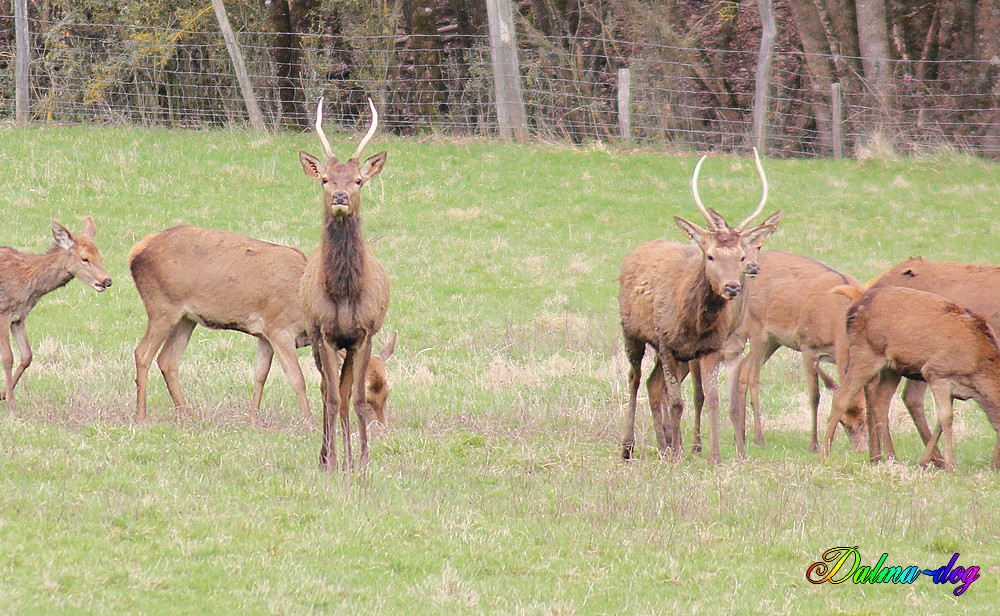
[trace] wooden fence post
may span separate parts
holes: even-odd
[[[499,130],[502,139],[509,141],[513,138],[519,142],[527,139],[527,125],[517,56],[512,4],[510,0],[487,0],[491,55],[492,59]]]
[[[840,83],[834,83],[831,88],[832,112],[832,137],[834,156],[835,160],[843,157],[842,109],[841,88]]]
[[[14,0],[15,42],[16,47],[15,76],[15,121],[19,124],[24,124],[28,122],[30,114],[30,57],[29,26],[27,8],[27,0]]]
[[[772,70],[774,44],[776,36],[776,27],[771,0],[758,0],[759,8],[762,24],[761,43],[756,72],[755,91],[753,107],[753,142],[758,151],[762,154],[766,153],[767,129],[767,117],[769,106],[769,97],[768,93]]]
[[[631,140],[630,90],[630,69],[626,68],[622,68],[617,70],[618,96],[618,108],[620,135],[621,139],[626,142]]]
[[[223,0],[212,0],[218,22],[224,38],[230,58],[234,66],[241,91],[249,115],[251,126],[256,129],[262,130],[266,128],[264,119],[255,97],[241,52],[227,15]]]

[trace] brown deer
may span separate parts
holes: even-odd
[[[361,162],[359,157],[378,126],[378,113],[369,98],[369,104],[373,117],[371,126],[354,153],[346,162],[338,162],[322,129],[322,99],[317,107],[316,130],[328,158],[325,162],[306,152],[300,152],[300,161],[307,176],[321,183],[324,203],[321,243],[309,259],[302,280],[299,298],[310,324],[314,356],[321,375],[321,390],[323,397],[323,440],[320,451],[320,461],[329,471],[337,468],[335,445],[335,422],[339,417],[344,445],[345,468],[353,468],[354,462],[351,450],[349,407],[353,391],[355,413],[359,418],[360,464],[365,466],[369,457],[367,427],[363,418],[368,401],[364,379],[356,376],[366,374],[372,352],[372,338],[381,328],[389,305],[390,293],[389,277],[373,253],[362,233],[360,211],[362,185],[382,172],[387,152],[381,152]],[[346,350],[342,366],[338,369],[337,350]]]
[[[731,413],[740,418],[738,424],[744,425],[746,393],[748,387],[754,416],[755,443],[763,444],[759,391],[761,369],[776,350],[783,346],[801,352],[809,399],[812,425],[810,451],[818,451],[818,410],[820,399],[819,378],[830,388],[834,383],[819,367],[819,361],[833,362],[842,378],[847,366],[848,352],[845,319],[850,300],[842,295],[829,292],[835,287],[846,285],[861,288],[857,280],[811,258],[781,251],[766,251],[760,257],[761,273],[748,287],[744,301],[745,313],[735,338],[749,341],[750,351],[739,363],[739,378],[729,380]],[[842,421],[856,449],[863,448],[865,440],[865,409],[863,397],[859,396],[852,403]]]
[[[728,337],[734,316],[732,302],[742,291],[741,277],[746,257],[746,246],[761,242],[776,229],[772,223],[746,230],[746,226],[762,211],[767,197],[766,178],[755,149],[755,160],[763,186],[763,195],[757,209],[737,226],[731,227],[702,204],[697,190],[697,180],[705,155],[697,163],[691,181],[693,199],[708,223],[707,230],[676,216],[675,223],[695,242],[695,246],[662,240],[641,244],[625,257],[621,268],[619,302],[626,354],[630,364],[629,382],[630,394],[622,452],[624,459],[632,458],[635,439],[634,430],[637,393],[641,377],[641,365],[647,344],[656,349],[659,362],[646,387],[655,388],[661,371],[667,406],[652,401],[651,408],[660,456],[665,456],[668,442],[676,459],[681,455],[680,419],[684,409],[679,385],[688,374],[688,362],[719,352]],[[717,406],[709,409],[710,427],[709,461],[719,461]],[[710,394],[717,398],[717,381],[714,371],[705,378]]]
[[[939,261],[928,261],[917,257],[906,260],[867,283],[866,288],[878,286],[899,286],[935,293],[983,316],[995,331],[1000,331],[1000,295],[995,291],[1000,285],[1000,267],[995,266]],[[924,404],[928,385],[922,380],[906,379],[902,395],[903,401],[925,445],[932,435],[925,416]],[[887,444],[889,455],[893,455],[891,438]],[[933,460],[937,464],[942,462],[937,454]]]
[[[258,337],[258,351],[254,364],[255,380],[251,409],[255,415],[259,412],[263,389],[275,354],[298,397],[303,416],[312,420],[304,380],[295,349],[309,344],[309,322],[298,300],[298,294],[307,259],[300,250],[222,231],[191,226],[177,226],[145,237],[132,248],[128,259],[133,278],[147,313],[146,332],[135,351],[137,395],[135,420],[146,420],[146,386],[150,364],[158,351],[157,361],[174,405],[182,417],[189,414],[178,376],[179,361],[197,323],[209,328],[239,331]],[[391,355],[395,342],[395,333],[380,354],[380,359],[370,364],[367,376],[369,386],[387,394],[385,363]],[[385,423],[385,398],[372,402],[375,420]]]
[[[0,399],[6,399],[9,411],[16,411],[13,389],[32,361],[32,353],[25,326],[26,317],[43,296],[65,285],[74,277],[101,293],[113,284],[103,265],[103,257],[93,240],[96,229],[92,217],[86,217],[81,233],[74,235],[58,222],[52,221],[52,232],[55,244],[44,254],[26,254],[8,247],[0,247],[0,359],[3,365],[5,380],[5,388]],[[10,339],[12,335],[19,349],[20,361],[15,372]]]
[[[944,436],[944,467],[951,470],[955,468],[952,429],[952,399],[974,399],[984,411],[998,435],[992,462],[993,469],[1000,470],[1000,344],[993,330],[982,317],[936,294],[902,287],[876,286],[864,292],[853,285],[834,289],[855,300],[846,314],[850,361],[846,376],[834,395],[833,407],[820,454],[821,460],[827,458],[837,425],[849,402],[871,382],[875,383],[868,397],[869,452],[873,461],[880,460],[880,444],[889,442],[887,419],[889,402],[901,378],[905,377],[925,380],[932,393],[938,413],[938,423],[918,462],[924,467],[932,460],[939,437]]]

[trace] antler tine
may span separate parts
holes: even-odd
[[[708,155],[706,154],[700,158],[694,170],[691,182],[691,187],[695,203],[708,222],[709,229],[714,231],[718,228],[709,212],[702,202],[700,198],[697,186],[697,181],[700,171],[701,166]]]
[[[323,114],[323,105],[324,99],[322,96],[317,106],[315,128],[318,136],[323,146],[325,153],[328,158],[332,158],[334,155],[329,142],[322,128]]]
[[[363,150],[374,134],[378,125],[378,112],[371,98],[368,98],[369,107],[373,117],[371,126],[356,150],[352,158],[359,159]]]
[[[754,146],[753,150],[755,162],[763,187],[763,192],[762,197],[755,211],[738,225],[737,229],[741,231],[757,216],[761,213],[767,200],[768,192],[768,186],[766,176],[759,156],[756,148]]]

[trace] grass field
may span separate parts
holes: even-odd
[[[821,465],[808,450],[807,404],[796,355],[783,350],[764,368],[765,446],[750,446],[748,461],[737,461],[728,419],[721,422],[722,464],[713,467],[689,452],[679,464],[658,461],[648,411],[639,411],[637,461],[619,461],[628,369],[620,343],[615,278],[623,256],[640,242],[659,237],[681,239],[672,215],[699,221],[688,187],[695,154],[378,137],[367,151],[389,150],[385,172],[364,189],[365,232],[392,278],[393,299],[382,339],[398,329],[388,432],[375,440],[367,474],[328,475],[318,467],[319,432],[300,418],[295,397],[276,364],[264,395],[263,422],[255,425],[248,412],[255,341],[241,334],[196,329],[180,371],[195,418],[179,422],[155,367],[150,378],[150,422],[133,426],[133,352],[146,318],[124,261],[131,245],[146,234],[183,222],[229,230],[310,250],[319,242],[320,190],[299,168],[297,150],[321,151],[313,135],[263,136],[240,132],[1,127],[0,132],[1,244],[39,253],[51,245],[51,218],[76,229],[92,214],[114,287],[100,296],[77,281],[43,299],[27,322],[36,357],[16,391],[20,409],[12,416],[0,402],[0,613],[500,613],[504,614],[685,613],[992,613],[1000,599],[1000,476],[988,468],[996,435],[974,403],[956,405],[957,473],[918,470],[919,439],[905,412],[893,411],[899,463],[872,467],[839,436],[830,461]],[[782,207],[786,215],[768,247],[807,254],[865,280],[909,256],[1000,264],[1000,166],[944,150],[915,159],[767,160],[772,195],[764,214]],[[866,567],[888,553],[885,565],[937,569],[959,552],[958,566],[979,566],[981,576],[958,598],[952,584],[809,584],[805,570],[835,546],[857,546]],[[751,160],[718,155],[702,168],[702,199],[739,221],[758,202],[759,188]],[[317,374],[301,351],[315,412],[319,402]],[[356,145],[355,135],[330,135],[336,152],[346,156]],[[683,427],[690,444],[690,412]]]

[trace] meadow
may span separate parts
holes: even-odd
[[[0,244],[40,253],[52,244],[50,221],[57,218],[75,232],[91,214],[114,286],[100,296],[76,281],[44,298],[26,322],[35,360],[15,391],[20,406],[14,415],[0,402],[0,611],[7,613],[489,613],[510,614],[681,613],[992,613],[1000,599],[1000,475],[988,467],[996,435],[974,403],[956,403],[957,473],[918,469],[919,438],[901,405],[892,411],[899,462],[874,467],[839,434],[827,463],[809,453],[807,403],[797,355],[782,349],[765,368],[762,389],[767,442],[738,461],[727,416],[720,416],[722,463],[714,467],[688,449],[678,464],[658,460],[647,406],[640,400],[636,461],[619,460],[627,393],[615,281],[622,258],[641,241],[662,237],[681,240],[673,215],[701,223],[688,187],[697,154],[604,146],[518,145],[428,137],[420,140],[377,135],[366,154],[389,150],[385,171],[365,188],[362,207],[366,235],[392,279],[392,304],[376,346],[398,330],[388,430],[374,439],[367,473],[327,474],[318,464],[320,430],[300,417],[294,394],[275,363],[258,421],[248,413],[255,342],[243,334],[196,329],[180,368],[193,418],[179,421],[155,366],[150,375],[149,422],[134,426],[134,351],[146,318],[125,262],[130,246],[147,234],[181,223],[214,227],[312,251],[320,236],[321,190],[300,170],[298,150],[322,151],[313,135],[0,126]],[[765,160],[772,195],[763,215],[784,209],[780,229],[765,246],[813,256],[864,281],[910,256],[1000,265],[1000,166],[939,148],[908,159],[873,150],[855,160]],[[857,546],[866,567],[888,553],[885,565],[937,569],[959,552],[958,566],[979,566],[981,575],[961,596],[923,576],[912,584],[810,584],[805,570],[834,546]],[[738,221],[756,206],[760,189],[751,158],[719,155],[705,162],[700,186],[703,202]],[[315,414],[319,409],[318,378],[307,350],[300,351]],[[328,133],[336,153],[349,156],[357,135]],[[691,440],[690,390],[684,437]]]

